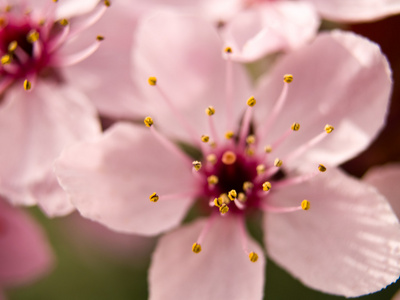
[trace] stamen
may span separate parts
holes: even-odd
[[[227,115],[226,122],[226,130],[230,130],[232,128],[232,124],[233,118],[230,116],[233,116],[233,63],[231,57],[232,50],[230,47],[226,47],[228,48],[225,48],[226,58],[226,87],[225,85],[226,91],[225,90],[226,98],[226,117]]]
[[[219,210],[222,215],[226,214],[229,210],[229,208],[226,204],[222,204],[220,208],[219,209]]]
[[[215,114],[215,108],[212,106],[210,106],[206,108],[206,113],[209,117],[209,126],[211,133],[212,138],[215,142],[219,142],[218,137],[218,136],[212,116]]]
[[[219,180],[217,176],[216,175],[212,175],[208,177],[207,180],[208,184],[211,185],[215,185],[217,184]]]
[[[246,205],[237,199],[235,199],[234,202],[237,208],[241,210],[244,210],[246,207]]]
[[[301,208],[304,210],[309,210],[310,208],[310,202],[307,200],[303,200],[301,204]]]
[[[272,186],[270,182],[266,181],[267,182],[264,182],[262,186],[263,190],[264,191],[268,191],[270,190]]]
[[[148,82],[151,86],[155,86],[157,82],[157,78],[155,77],[150,77],[148,78]]]
[[[332,132],[334,129],[334,127],[328,124],[327,124],[324,129],[325,129],[325,130],[328,134]]]
[[[228,205],[230,204],[230,200],[227,194],[226,193],[222,193],[219,198],[221,198],[221,199],[223,203],[224,204]]]
[[[278,158],[277,157],[274,161],[274,166],[277,167],[281,167],[283,163],[282,160],[281,160]]]
[[[232,131],[227,131],[225,134],[225,138],[229,140],[233,138],[234,136],[234,132]]]
[[[264,147],[264,152],[267,153],[271,153],[273,148],[269,145],[268,145]]]
[[[239,228],[240,235],[242,246],[243,251],[247,254],[251,262],[255,262],[258,260],[258,256],[255,252],[251,251],[251,252],[248,250],[247,239],[245,231],[245,223],[244,217],[240,217]]]
[[[211,116],[215,114],[215,108],[212,106],[208,106],[205,111],[208,116]]]
[[[195,253],[199,253],[201,250],[201,246],[200,246],[203,242],[204,239],[206,235],[209,231],[217,215],[216,213],[212,214],[211,215],[208,219],[199,236],[196,243],[194,243],[192,247],[192,251]],[[196,246],[198,245],[199,247]],[[194,251],[196,250],[197,252]]]
[[[294,131],[299,131],[300,127],[300,124],[298,123],[293,123],[289,129],[279,138],[274,142],[273,143],[271,147],[270,145],[270,149],[266,149],[268,150],[277,149]]]
[[[279,188],[285,187],[301,183],[305,182],[309,180],[317,175],[323,171],[319,171],[320,167],[318,165],[318,170],[315,171],[309,174],[305,174],[295,177],[289,178],[275,182],[274,183],[274,187]]]
[[[151,117],[147,117],[144,119],[144,123],[147,127],[151,127],[154,123],[152,118]]]
[[[155,203],[156,202],[159,200],[159,195],[158,197],[157,193],[154,192],[154,193],[149,196],[150,201]]]
[[[249,258],[251,262],[256,262],[258,260],[258,256],[257,253],[253,252],[250,252],[249,254]]]
[[[198,194],[197,192],[192,190],[187,190],[189,191],[178,192],[180,193],[165,194],[161,194],[161,195],[155,192],[150,195],[149,198],[151,202],[158,202],[159,200],[164,201],[171,200],[175,200],[184,198],[189,197],[194,198],[198,196]]]
[[[34,30],[31,30],[28,34],[26,38],[28,42],[33,44],[35,42],[39,40],[39,32],[33,29]]]
[[[202,135],[201,137],[201,141],[204,143],[208,143],[210,139],[211,138],[207,135]]]
[[[251,182],[247,181],[243,183],[243,190],[247,193],[251,191],[254,186],[255,185]]]
[[[207,154],[206,160],[213,165],[217,162],[217,158],[215,154],[209,154],[208,156]]]
[[[261,206],[261,209],[266,212],[275,213],[286,213],[298,211],[302,210],[306,210],[310,208],[310,204],[307,200],[303,200],[301,204],[301,205],[293,207],[279,207],[271,206],[265,203],[264,202]],[[304,206],[305,208],[302,207]]]
[[[255,136],[253,135],[249,135],[246,139],[246,143],[250,145],[255,144],[256,140]]]
[[[235,163],[237,158],[235,153],[231,151],[226,151],[222,156],[221,161],[226,165],[231,165]]]
[[[229,191],[228,196],[231,201],[233,201],[237,198],[237,194],[236,190],[232,189],[234,190]]]
[[[284,82],[289,83],[291,83],[293,80],[293,75],[289,74],[285,74],[284,77]]]
[[[232,53],[232,48],[230,47],[226,47],[224,50],[224,52],[228,53],[228,54]]]
[[[197,243],[194,243],[192,246],[192,251],[197,254],[201,252],[201,245]]]
[[[222,206],[223,202],[222,198],[220,197],[216,198],[215,198],[213,202],[214,202],[214,205],[220,208]]]
[[[17,40],[16,42],[15,40],[11,42],[8,46],[8,51],[12,53],[13,52],[17,49],[18,45]]]
[[[265,165],[261,164],[257,166],[256,169],[258,175],[262,175],[266,170],[266,169]]]
[[[250,97],[247,101],[247,104],[248,106],[246,110],[245,114],[243,118],[241,129],[239,137],[239,145],[243,145],[244,143],[244,141],[249,131],[251,118],[252,114],[252,109],[255,105],[256,104],[256,100],[254,97]]]
[[[61,19],[59,22],[59,24],[63,26],[67,26],[69,24],[68,20],[64,18],[65,19]]]
[[[32,86],[31,82],[26,79],[23,84],[24,90],[28,91],[31,90]]]
[[[1,64],[3,65],[10,64],[12,61],[12,56],[8,54],[7,54],[1,57]]]
[[[298,131],[300,128],[300,124],[298,123],[293,123],[291,127],[292,130],[294,131]]]
[[[193,163],[192,163],[195,170],[198,171],[201,169],[202,165],[202,163],[198,161],[193,161]]]
[[[242,203],[245,203],[247,200],[247,196],[243,193],[242,192],[238,194],[238,196],[237,200]]]
[[[318,170],[321,172],[325,172],[327,169],[324,165],[320,164],[319,163]]]

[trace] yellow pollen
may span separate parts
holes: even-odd
[[[8,51],[10,52],[14,52],[18,46],[18,45],[17,41],[12,41],[8,46]]]
[[[226,193],[222,193],[219,198],[223,201],[221,202],[227,205],[230,203],[230,200],[227,194]]]
[[[106,7],[110,7],[111,3],[109,0],[105,0],[104,3]]]
[[[213,175],[209,176],[207,179],[207,183],[208,181],[209,185],[215,185],[217,184],[219,180],[217,176]]]
[[[258,255],[256,254],[258,253],[252,252],[249,254],[249,258],[251,262],[256,262],[258,259]]]
[[[287,83],[291,83],[293,80],[293,75],[289,74],[285,74],[284,77],[284,82]]]
[[[26,80],[25,80],[23,84],[24,90],[28,91],[29,90],[31,89],[32,85],[30,81]]]
[[[229,207],[225,204],[222,204],[220,208],[219,207],[219,212],[220,210],[221,214],[225,214],[229,211]]]
[[[324,129],[325,129],[325,130],[328,134],[331,133],[334,129],[335,128],[331,125],[327,124]]]
[[[57,3],[59,1],[57,0],[53,0],[54,3]]]
[[[37,41],[39,38],[39,32],[36,31],[36,30],[32,30],[28,33],[27,37],[27,41],[30,43],[33,43]]]
[[[7,54],[1,57],[1,64],[3,65],[10,64],[12,60],[12,56],[8,54]]]
[[[218,197],[220,198],[215,198],[214,201],[214,205],[218,207],[221,207],[223,203],[223,202],[222,198]]]
[[[229,139],[233,138],[234,134],[234,132],[232,131],[227,131],[225,134],[225,138],[228,139]]]
[[[257,166],[256,169],[258,175],[260,175],[264,173],[266,169],[265,165],[261,164]]]
[[[60,25],[65,26],[69,24],[68,20],[66,19],[62,19],[59,21]]]
[[[196,243],[195,242],[192,246],[192,251],[197,254],[201,252],[202,248],[201,250],[201,245]]]
[[[202,135],[201,137],[201,141],[205,143],[209,142],[209,138],[210,140],[209,136],[205,135]]]
[[[154,123],[152,118],[151,117],[147,117],[144,119],[144,123],[147,127],[151,127]]]
[[[100,35],[98,35],[97,37],[96,35],[96,40],[99,41],[103,41],[104,40],[104,36]]]
[[[265,146],[264,149],[265,153],[271,153],[272,151],[272,147],[269,145]]]
[[[212,141],[210,144],[210,147],[213,149],[215,149],[217,145],[216,142]]]
[[[206,160],[212,164],[215,164],[217,162],[217,158],[215,154],[209,154],[208,156],[207,154]]]
[[[249,135],[246,139],[247,144],[254,144],[256,140],[254,135]]]
[[[303,200],[301,203],[301,208],[304,210],[309,210],[310,208],[310,202],[307,200]]]
[[[195,170],[198,171],[201,169],[202,165],[202,163],[198,161],[193,161],[193,163],[192,163]]]
[[[250,191],[254,186],[252,182],[247,181],[243,183],[243,190],[246,192]]]
[[[237,158],[235,153],[231,151],[226,151],[222,156],[221,161],[226,165],[231,165],[235,163]]]
[[[46,23],[46,20],[44,19],[40,19],[38,23],[41,27],[42,26]]]
[[[256,100],[253,96],[251,97],[247,100],[247,105],[251,107],[252,107],[256,104]]]
[[[264,192],[265,191],[269,191],[271,188],[272,187],[270,182],[266,181],[268,182],[264,182],[262,186]]]
[[[278,158],[276,158],[274,162],[274,166],[277,167],[281,167],[283,163],[282,160],[281,160]]]
[[[152,193],[149,197],[150,201],[155,203],[156,202],[159,200],[159,197],[155,191],[154,193]]]
[[[250,147],[247,147],[246,150],[245,149],[247,155],[249,156],[253,156],[255,153],[254,149]]]
[[[215,108],[212,106],[208,106],[205,110],[206,114],[210,116],[214,115],[215,113]]]
[[[241,202],[243,203],[246,202],[247,198],[245,194],[241,192],[241,193],[238,194],[238,198],[237,199]]]
[[[155,86],[157,82],[157,78],[155,77],[150,77],[148,78],[148,82],[151,86]]]
[[[291,129],[294,131],[298,131],[300,128],[300,124],[298,123],[294,123],[291,125]]]
[[[223,50],[227,53],[232,53],[232,48],[231,47],[227,47]]]
[[[229,199],[232,201],[233,201],[237,198],[237,194],[236,190],[232,189],[234,190],[231,190],[228,194]]]
[[[327,169],[324,165],[320,164],[318,166],[318,170],[321,172],[325,172]]]

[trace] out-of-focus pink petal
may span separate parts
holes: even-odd
[[[101,223],[117,231],[149,235],[154,235],[171,228],[179,224],[194,199],[189,196],[184,196],[163,200],[162,195],[166,195],[195,192],[196,187],[190,164],[186,165],[184,161],[163,147],[159,142],[144,125],[140,127],[122,123],[109,129],[103,136],[96,140],[85,142],[65,150],[55,164],[55,170],[61,185],[71,197],[71,201],[83,216]],[[149,197],[154,192],[160,195],[160,200],[156,203],[150,202]]]
[[[22,211],[12,206],[2,199],[0,199],[0,287],[19,285],[27,283],[37,279],[49,272],[53,264],[53,256],[46,239],[42,231],[36,223],[26,214]]]
[[[252,61],[259,59],[266,55],[279,51],[286,51],[301,46],[311,39],[316,33],[320,22],[317,14],[313,6],[307,3],[301,2],[296,2],[283,1],[279,2],[268,2],[254,6],[250,9],[244,10],[233,18],[223,29],[226,45],[232,48],[232,58],[236,60],[245,62]]]
[[[212,104],[216,110],[216,122],[224,125],[225,115],[225,94],[226,62],[221,58],[222,45],[216,29],[206,20],[187,14],[180,14],[172,12],[160,11],[144,19],[138,28],[136,43],[133,54],[133,64],[134,76],[145,95],[148,106],[146,110],[164,126],[162,130],[170,135],[180,137],[187,137],[185,130],[177,120],[174,114],[159,95],[157,87],[149,86],[147,81],[150,76],[154,76],[158,79],[157,84],[192,124],[198,131],[199,136],[208,133],[208,121],[203,109]],[[234,68],[234,107],[245,107],[246,99],[251,96],[249,83],[246,77],[245,70],[239,64]],[[239,109],[230,117],[236,120],[239,115]],[[227,129],[217,125],[217,130],[221,133]],[[236,105],[243,102],[242,106]]]
[[[302,164],[307,166],[311,162],[316,162],[334,165],[340,164],[364,150],[375,137],[384,124],[392,85],[391,78],[391,73],[386,59],[382,54],[378,46],[366,39],[351,33],[339,31],[320,34],[312,44],[285,56],[276,66],[261,82],[256,94],[258,100],[256,113],[260,124],[266,121],[281,91],[283,83],[282,79],[283,75],[289,73],[294,75],[294,81],[290,83],[287,100],[277,120],[268,133],[261,145],[269,144],[277,139],[295,122],[300,123],[301,129],[290,136],[288,140],[277,150],[276,155],[280,157],[284,157],[314,137],[323,132],[326,124],[334,125],[335,130],[315,147],[307,151],[298,159],[291,162],[294,166]]]
[[[313,3],[324,18],[336,21],[347,22],[351,22],[370,21],[392,15],[400,12],[400,2],[396,0],[305,0],[312,3]]]
[[[178,229],[162,237],[159,242],[154,253],[149,273],[150,299],[155,300],[161,299],[165,300],[180,299],[217,299],[221,300],[228,299],[262,299],[263,294],[264,272],[265,263],[262,250],[253,240],[249,239],[250,251],[258,252],[259,260],[252,264],[242,248],[238,217],[228,216],[224,218],[218,216],[201,245],[203,250],[197,254],[193,253],[191,248],[207,221],[201,220]]]
[[[374,167],[367,172],[363,179],[366,182],[377,188],[381,194],[385,196],[391,205],[398,218],[400,218],[400,186],[399,182],[400,176],[400,164],[389,164],[384,166],[378,167]]]
[[[269,256],[279,264],[308,286],[324,292],[350,297],[354,297],[374,292],[397,280],[400,273],[400,225],[387,200],[371,186],[349,177],[337,169],[333,168],[308,183],[298,185],[271,193],[271,204],[283,206],[295,205],[304,199],[299,199],[299,195],[309,200],[311,204],[310,210],[284,214],[268,214],[265,218],[265,238]]]
[[[55,4],[56,6],[56,17],[57,19],[68,18],[79,15],[87,13],[94,9],[97,4],[103,0],[84,0],[86,1],[78,0],[61,0],[63,1],[59,1]]]
[[[59,155],[63,148],[77,141],[99,134],[100,128],[95,109],[84,96],[72,88],[61,86],[38,84],[31,93],[27,93],[22,88],[9,90],[0,112],[0,140],[2,145],[0,152],[0,194],[5,195],[13,204],[33,205],[41,201],[35,197],[44,196],[37,193],[42,183],[47,186],[47,181],[52,180],[52,162]],[[59,215],[69,211],[73,208],[66,203],[64,197],[53,200],[61,202],[50,204],[54,208],[60,206],[67,208],[61,212],[53,211],[49,208],[44,209],[51,215]]]

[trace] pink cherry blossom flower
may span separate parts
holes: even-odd
[[[12,206],[2,199],[0,199],[0,290],[7,288],[29,283],[36,280],[45,275],[50,271],[53,265],[53,254],[41,229],[35,221],[22,211]]]
[[[145,126],[122,123],[115,124],[100,137],[66,149],[55,163],[55,170],[61,185],[70,196],[71,201],[83,216],[101,223],[116,231],[154,236],[177,227],[196,200],[198,213],[208,216],[166,233],[160,240],[153,256],[149,277],[150,299],[262,299],[265,261],[262,248],[247,234],[245,222],[258,213],[264,213],[263,229],[267,254],[306,285],[324,292],[347,296],[358,296],[376,291],[396,280],[400,273],[400,231],[398,221],[384,197],[368,185],[346,175],[337,166],[365,149],[383,126],[391,89],[391,72],[378,46],[359,36],[341,31],[320,34],[313,43],[283,57],[253,90],[243,66],[221,59],[221,41],[214,28],[205,20],[188,15],[181,16],[167,12],[159,12],[143,20],[138,29],[134,54],[135,76],[140,83],[148,104]]]

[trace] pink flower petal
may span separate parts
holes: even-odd
[[[274,52],[291,50],[304,44],[314,37],[317,31],[320,21],[313,6],[307,3],[282,1],[283,2],[268,2],[253,6],[252,9],[244,10],[236,16],[223,29],[226,45],[231,47],[233,51],[232,58],[238,61],[254,61]]]
[[[378,167],[374,167],[368,171],[366,175],[363,177],[363,181],[368,183],[377,188],[379,192],[385,196],[391,205],[398,218],[400,218],[400,187],[399,183],[400,173],[400,164],[389,164],[384,166]]]
[[[331,169],[308,183],[273,192],[270,199],[273,204],[283,206],[295,205],[304,199],[299,199],[299,195],[309,200],[311,204],[311,210],[285,214],[268,214],[265,219],[265,238],[269,255],[280,265],[301,280],[304,284],[320,291],[350,297],[354,297],[377,291],[398,279],[400,272],[400,230],[399,223],[389,204],[374,188],[353,178],[347,176],[337,169]]]
[[[290,83],[287,100],[276,122],[261,145],[269,144],[276,140],[288,130],[293,122],[298,122],[301,126],[300,131],[293,134],[288,139],[276,152],[276,156],[283,157],[324,131],[324,125],[329,124],[335,127],[334,131],[315,147],[305,152],[301,157],[291,162],[293,166],[300,165],[307,165],[311,162],[323,163],[337,165],[356,155],[366,148],[375,137],[384,124],[392,85],[391,78],[391,73],[386,59],[382,54],[378,46],[366,39],[351,33],[339,31],[328,33],[320,34],[312,44],[285,56],[276,66],[261,82],[256,95],[258,100],[256,113],[260,124],[268,119],[268,115],[279,96],[283,83],[282,79],[284,74],[291,73],[294,77],[294,81]]]
[[[312,3],[313,3],[324,18],[336,21],[347,22],[351,22],[370,21],[392,15],[400,12],[400,3],[396,0],[367,0],[369,1],[361,0],[305,0]]]
[[[158,79],[157,84],[171,100],[181,113],[193,124],[199,135],[208,133],[208,124],[204,109],[209,105],[213,105],[216,110],[218,124],[224,124],[226,91],[225,87],[226,69],[226,63],[221,56],[222,44],[215,28],[206,20],[187,14],[160,11],[144,19],[138,28],[135,50],[133,54],[133,63],[134,76],[145,95],[148,106],[147,111],[164,126],[162,130],[170,135],[187,138],[186,132],[180,123],[176,121],[176,117],[159,94],[156,87],[148,85],[147,81],[150,76],[154,76]],[[234,103],[242,103],[241,108],[245,106],[246,101],[251,95],[248,79],[242,66],[234,66]],[[239,109],[231,117],[236,121],[239,117]],[[227,129],[222,126],[216,126],[220,133]]]
[[[87,13],[94,9],[95,7],[99,2],[99,0],[87,0],[83,1],[79,0],[65,0],[57,2],[56,19],[68,18],[86,13]]]
[[[77,145],[64,151],[60,158],[55,162],[55,170],[61,185],[71,197],[71,201],[83,216],[101,223],[117,231],[149,235],[154,235],[178,225],[194,200],[190,197],[178,196],[176,198],[163,200],[162,195],[178,194],[196,191],[191,164],[187,165],[177,156],[166,150],[144,125],[140,127],[121,123],[111,128],[99,139]],[[150,202],[149,197],[154,192],[160,195],[160,200],[156,203]]]
[[[44,194],[40,194],[41,184],[47,186],[49,180],[54,182],[54,175],[52,175],[52,164],[63,148],[79,140],[99,134],[100,129],[95,110],[85,97],[73,89],[60,86],[38,84],[31,93],[27,93],[21,87],[10,90],[0,110],[0,140],[2,145],[0,159],[0,193],[5,196],[14,204],[35,205]],[[52,200],[59,202],[50,204],[54,208],[62,205],[63,211],[54,211],[49,207],[44,210],[50,215],[60,215],[72,210],[72,206],[65,201],[65,196]],[[43,206],[47,205],[43,202]]]
[[[206,221],[202,220],[178,229],[162,237],[154,253],[149,273],[150,300],[186,299],[190,300],[199,299],[221,300],[228,299],[262,299],[263,294],[264,274],[265,261],[261,249],[253,240],[249,240],[249,248],[259,254],[258,262],[252,263],[242,249],[240,236],[239,221],[236,217],[217,217],[202,244],[202,251],[197,254],[193,253],[191,248],[205,225]]]
[[[33,281],[49,272],[53,264],[53,256],[46,239],[41,229],[30,217],[21,210],[13,207],[7,203],[2,199],[0,199],[0,287],[24,284]]]

